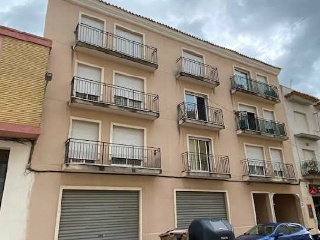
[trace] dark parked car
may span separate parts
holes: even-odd
[[[301,225],[296,223],[267,223],[263,224],[258,224],[242,235],[237,237],[236,240],[274,240],[278,239],[285,240],[312,240],[312,236],[311,235],[307,229]]]

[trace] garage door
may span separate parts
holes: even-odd
[[[176,205],[177,227],[183,229],[188,228],[192,220],[195,219],[218,218],[227,220],[227,216],[225,200],[225,194],[223,193],[199,192],[185,191],[177,191],[176,194]]]
[[[64,190],[63,192],[61,206],[61,213],[58,240],[105,240],[109,239],[116,240],[130,239],[139,240],[139,191],[97,191],[75,190]]]

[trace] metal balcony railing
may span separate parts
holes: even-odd
[[[246,91],[255,94],[257,94],[265,98],[270,98],[275,101],[279,101],[279,97],[278,90],[276,86],[271,85],[255,80],[249,78],[236,75],[235,75],[231,78],[232,88],[233,89],[237,89]]]
[[[84,140],[80,139],[75,139],[69,138],[66,142],[65,164],[83,164],[92,165],[111,166],[136,167],[156,169],[161,169],[161,157],[160,150],[161,149],[157,148],[118,144],[104,142]]]
[[[196,104],[194,103],[183,102],[178,105],[179,116],[179,120],[185,120],[187,119],[202,122],[204,122],[217,125],[224,126],[223,115],[222,110],[217,108],[209,107],[210,106]]]
[[[147,93],[114,85],[110,85],[103,83],[79,77],[73,77],[71,84],[71,97],[87,101],[107,104],[139,110],[148,112],[159,113],[159,96],[155,94]]]
[[[177,62],[178,70],[179,74],[187,74],[196,78],[200,78],[208,82],[210,82],[216,85],[219,85],[219,79],[218,72],[217,68],[209,65],[204,64],[188,58],[183,57],[179,57],[181,58],[178,58],[176,62]]]
[[[203,154],[190,152],[186,152],[182,154],[182,158],[185,172],[204,172],[220,174],[230,174],[229,156],[221,156],[220,155],[216,156],[208,154]]]
[[[79,23],[76,28],[75,32],[76,36],[76,41],[84,43],[100,48],[113,51],[134,58],[138,59],[155,64],[157,64],[157,49],[153,47],[115,35],[111,33],[102,31],[102,30],[93,27],[82,23]]]
[[[287,135],[285,125],[284,123],[277,122],[275,121],[258,118],[252,115],[245,111],[240,111],[236,113],[237,130],[249,131],[253,131],[264,134],[269,134],[280,137],[286,137]]]
[[[301,167],[301,172],[302,176],[313,175],[319,175],[320,178],[320,161],[314,160],[316,159],[312,159],[310,160],[306,160],[301,162],[300,169]]]
[[[293,164],[286,164],[282,162],[276,162],[268,161],[253,159],[244,159],[246,160],[242,160],[243,168],[243,172],[245,176],[260,177],[275,177],[289,179],[296,179],[295,175],[294,168]]]

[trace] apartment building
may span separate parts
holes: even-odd
[[[226,218],[234,225],[236,234],[242,233],[255,224],[264,221],[295,221],[303,223],[307,213],[301,208],[300,189],[295,170],[291,144],[288,140],[286,115],[278,81],[279,68],[197,38],[172,28],[98,0],[49,0],[44,35],[54,41],[49,71],[53,73],[53,81],[48,85],[43,120],[43,132],[36,145],[31,165],[37,174],[32,192],[27,239],[109,239],[133,239],[156,240],[159,234],[176,227],[186,229],[193,218]]]
[[[319,161],[320,147],[319,143],[320,137],[320,130],[319,126],[320,122],[319,114],[320,108],[319,99],[315,97],[296,91],[284,86],[281,86],[281,90],[284,96],[284,101],[290,132],[290,142],[291,142],[295,160],[298,171],[298,175],[301,180],[300,186],[301,188],[302,199],[308,212],[308,215],[305,224],[309,227],[316,229],[318,229],[318,222],[317,218],[320,217],[320,194],[319,190],[320,184],[320,168]]]
[[[41,124],[42,107],[44,96],[46,82],[45,77],[49,55],[51,47],[51,41],[43,38],[2,26],[0,26],[0,239],[11,239],[20,240],[25,238],[27,223],[29,201],[34,178],[34,174],[26,169],[33,146],[41,131]]]

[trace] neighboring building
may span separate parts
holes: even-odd
[[[299,92],[283,86],[281,88],[285,101],[284,101],[290,132],[290,140],[293,149],[294,157],[301,181],[300,185],[301,189],[302,199],[304,203],[307,216],[305,224],[309,227],[318,228],[317,221],[317,216],[320,216],[320,163],[319,165],[320,157],[320,136],[319,119],[320,103],[318,98]]]
[[[54,78],[48,87],[42,124],[44,130],[36,145],[31,166],[37,173],[32,193],[27,238],[31,240],[39,239],[91,239],[99,238],[156,240],[160,233],[176,227],[185,229],[193,218],[215,217],[227,219],[234,225],[236,234],[241,234],[257,222],[270,221],[291,221],[304,222],[301,208],[299,183],[295,171],[292,149],[286,130],[287,121],[282,98],[279,92],[278,76],[280,69],[236,52],[207,42],[164,25],[97,0],[49,0],[45,28],[45,36],[54,40],[50,68]]]
[[[29,159],[32,153],[34,143],[40,134],[41,126],[40,127],[45,89],[45,77],[51,45],[51,41],[40,37],[2,26],[0,26],[0,205],[0,239],[11,239],[18,240],[25,239],[27,224],[28,208],[34,177],[33,173],[26,170]]]

